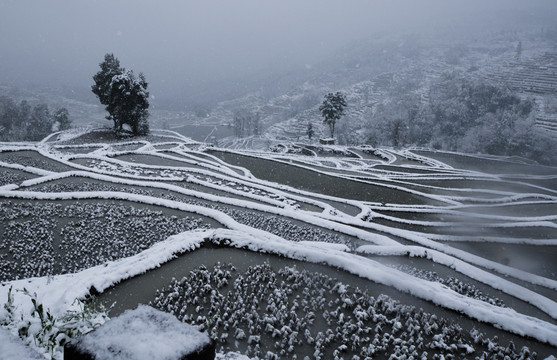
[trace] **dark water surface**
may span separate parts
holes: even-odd
[[[506,344],[511,340],[519,348],[524,345],[537,352],[541,355],[554,353],[555,349],[549,346],[513,335],[490,326],[470,319],[455,312],[434,305],[430,303],[393,289],[327,266],[288,259],[280,256],[258,253],[247,250],[216,246],[209,243],[192,252],[182,255],[158,268],[136,277],[122,282],[100,294],[99,299],[108,306],[113,306],[109,316],[114,317],[126,310],[134,308],[139,304],[148,304],[155,300],[156,290],[161,290],[173,283],[173,279],[180,279],[188,275],[190,271],[197,269],[202,265],[210,269],[214,265],[218,263],[231,263],[237,268],[236,274],[245,272],[248,267],[268,263],[275,271],[286,266],[294,266],[298,269],[321,273],[332,277],[354,288],[358,287],[363,290],[367,290],[370,295],[376,297],[381,294],[385,294],[406,304],[411,305],[457,323],[466,331],[473,329],[478,329],[489,337],[498,336],[500,344]],[[311,354],[311,346],[303,353]],[[233,277],[229,282],[230,286],[234,281]],[[240,351],[246,350],[239,346]]]

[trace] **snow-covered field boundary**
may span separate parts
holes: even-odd
[[[551,285],[555,281],[507,267],[436,242],[404,230],[398,229],[394,235],[413,240],[430,248],[438,247],[439,255],[430,259],[450,267],[457,271],[506,293],[519,298],[539,308],[554,318],[557,318],[557,310],[553,310],[545,302],[544,297],[513,283],[466,263],[473,259],[477,264],[487,268],[495,268],[506,275],[520,276],[528,281]],[[230,228],[244,227],[250,229],[244,225],[239,224],[229,217],[218,211],[157,198],[116,192],[100,193],[54,193],[44,194],[46,193],[24,192],[7,192],[2,195],[31,199],[74,199],[103,198],[107,199],[136,201],[153,205],[159,205],[192,212],[209,217]],[[338,224],[339,218],[335,222],[308,216],[299,211],[290,211],[260,206],[255,206],[256,209],[300,220],[361,238],[379,245],[400,245],[387,238],[348,226],[352,223],[358,226],[377,228],[378,225],[356,220],[346,221],[347,225],[342,226]],[[164,188],[186,194],[190,192],[179,187],[161,183],[139,182],[83,172],[77,172],[73,174],[66,173],[51,175],[44,178],[28,180],[21,185],[29,186],[44,181],[66,176],[84,176],[106,181],[115,181],[135,185]],[[225,199],[202,193],[189,194],[211,201],[226,202]],[[251,207],[252,203],[244,203],[232,198],[229,205]],[[453,253],[448,256],[441,253],[457,252],[456,259]],[[386,231],[393,228],[381,227],[380,230]],[[419,248],[421,252],[426,251],[423,247],[414,247]]]
[[[425,258],[434,262],[448,267],[456,271],[480,282],[490,286],[495,289],[500,290],[521,300],[529,303],[535,306],[553,318],[557,320],[557,302],[539,294],[517,284],[495,275],[477,267],[438,251],[418,246],[373,246],[365,245],[356,249],[356,253],[385,256],[405,256]]]
[[[18,311],[22,314],[29,313],[31,304],[21,291],[25,288],[32,293],[37,293],[37,298],[54,314],[60,314],[71,308],[75,299],[81,299],[87,296],[93,288],[101,292],[122,281],[160,266],[177,255],[194,250],[209,240],[217,244],[284,256],[291,259],[328,265],[383,285],[390,286],[400,291],[466,315],[472,318],[518,335],[534,338],[541,342],[557,346],[557,326],[539,319],[519,313],[512,309],[499,307],[458,294],[440,283],[419,279],[366,258],[330,247],[323,248],[305,244],[293,243],[277,237],[274,242],[259,236],[259,234],[236,230],[218,229],[214,230],[187,232],[172,236],[167,239],[136,255],[90,268],[77,273],[12,281],[4,283],[0,288],[0,298],[6,299],[9,288],[15,289],[15,301]]]
[[[557,216],[548,210],[557,203],[557,189],[546,188],[557,175],[517,174],[492,174],[452,167],[440,161],[403,150],[383,149],[383,160],[369,160],[357,154],[356,158],[327,157],[317,153],[308,157],[295,154],[223,151],[234,154],[279,162],[336,178],[370,185],[372,191],[391,189],[418,196],[416,204],[389,204],[334,197],[255,178],[248,169],[232,165],[203,150],[204,146],[177,133],[154,130],[153,135],[163,141],[151,138],[130,141],[65,144],[58,142],[73,139],[81,134],[55,133],[38,143],[20,143],[0,144],[0,167],[8,169],[7,184],[0,187],[0,199],[41,200],[111,200],[157,206],[200,215],[218,223],[223,229],[183,233],[170,238],[136,255],[71,274],[9,282],[0,287],[0,295],[4,297],[7,284],[27,285],[61,311],[72,306],[68,301],[88,295],[92,288],[101,291],[124,279],[139,275],[164,263],[181,253],[193,251],[207,241],[253,251],[274,254],[297,260],[328,265],[384,285],[505,330],[557,346],[556,324],[523,314],[509,308],[500,308],[456,293],[440,284],[423,280],[383,265],[369,256],[419,257],[441,265],[534,306],[557,320],[557,303],[550,295],[557,290],[557,279],[545,271],[546,277],[530,273],[457,248],[443,242],[456,241],[513,244],[554,247]],[[187,197],[210,203],[258,212],[271,217],[278,216],[335,232],[356,243],[351,246],[308,241],[290,242],[278,236],[241,224],[221,211],[157,197],[125,193],[127,185]],[[55,182],[73,177],[120,185],[121,191],[39,192],[26,188]],[[488,230],[485,235],[465,237],[449,229],[469,226]],[[516,236],[527,237],[533,230],[541,233],[529,239],[502,236],[515,228],[522,232]],[[130,154],[152,158],[113,158]],[[525,210],[537,205],[542,205],[534,215]],[[170,184],[171,180],[183,182],[185,187]],[[530,284],[546,287],[538,292]],[[358,239],[374,245],[361,246]],[[70,167],[70,171],[48,171]],[[31,151],[20,155],[8,152]],[[539,174],[548,174],[547,169],[540,169]],[[52,283],[59,287],[50,293]],[[63,166],[53,166],[53,161]],[[501,188],[494,187],[501,181]]]
[[[367,259],[357,255],[336,250],[312,247],[286,241],[275,243],[268,242],[253,236],[232,231],[222,230],[217,230],[214,234],[212,239],[220,244],[226,244],[226,240],[230,241],[229,245],[254,251],[278,254],[293,259],[316,263],[322,263],[332,266],[377,283],[383,284],[446,308],[459,312],[479,321],[484,322],[518,335],[531,337],[557,347],[557,326],[539,319],[519,313],[512,309],[500,307],[456,293],[440,283],[419,279],[370,259]],[[557,312],[557,303],[552,303],[552,312]]]
[[[445,254],[473,265],[482,267],[496,272],[505,276],[510,276],[523,281],[555,290],[557,290],[557,281],[538,275],[498,263],[470,253],[430,239],[424,234],[407,230],[387,226],[372,222],[363,221],[358,219],[352,219],[340,218],[335,221],[345,224],[351,225],[380,232],[389,235],[400,237],[427,248],[433,249]],[[327,217],[321,214],[316,216]]]
[[[399,243],[386,236],[375,234],[334,221],[335,218],[322,219],[302,210],[272,207],[264,204],[259,204],[242,200],[213,195],[161,182],[132,180],[85,172],[76,171],[57,174],[51,174],[41,178],[24,181],[21,186],[31,186],[44,182],[74,176],[80,176],[98,180],[127,185],[143,186],[149,188],[156,188],[171,191],[203,200],[260,211],[270,214],[282,216],[304,222],[361,239],[362,240],[381,245],[391,245]],[[191,205],[152,197],[116,192],[111,192],[111,195],[102,195],[98,197],[111,196],[115,199],[145,202],[154,205],[160,205],[187,210]],[[2,191],[0,196],[30,199],[48,199],[52,200],[63,199],[72,199],[72,195],[77,193],[46,193],[26,191]],[[89,193],[85,192],[75,195],[75,199],[82,198],[94,198],[103,192]],[[198,207],[200,212],[207,208]]]
[[[77,171],[48,176],[41,179],[25,181],[22,185],[28,186],[49,180],[71,176],[83,176],[100,180],[150,187],[166,189],[202,199],[251,209],[288,217],[336,231],[381,245],[392,245],[396,243],[387,237],[377,234],[372,234],[367,231],[361,231],[354,227],[361,227],[401,237],[416,242],[421,245],[432,248],[476,265],[482,266],[496,271],[506,276],[512,276],[522,280],[551,288],[557,289],[557,282],[549,279],[496,263],[433,241],[422,235],[405,230],[382,226],[377,224],[361,221],[353,218],[332,216],[326,213],[316,217],[311,214],[305,214],[301,211],[291,211],[291,209],[280,209],[237,199],[224,198],[171,185],[156,181],[141,181],[118,178],[96,174],[87,171],[81,172]],[[524,223],[524,225],[535,226],[554,225],[550,222],[532,224]]]

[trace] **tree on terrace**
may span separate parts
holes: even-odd
[[[312,139],[315,132],[313,128],[313,126],[311,122],[309,122],[307,127],[306,134],[310,140]]]
[[[34,107],[30,117],[29,122],[27,126],[27,130],[28,134],[30,140],[39,140],[51,132],[53,124],[52,118],[49,111],[47,104],[39,104]]]
[[[114,121],[114,130],[121,133],[124,125],[128,125],[134,135],[144,135],[148,133],[149,129],[149,125],[147,121],[149,115],[148,110],[149,104],[148,100],[149,96],[147,89],[148,84],[144,76],[141,72],[137,78],[132,71],[122,68],[118,59],[112,54],[106,54],[104,62],[100,64],[101,70],[92,77],[95,83],[92,87],[92,91],[99,99],[109,114],[106,119]]]
[[[62,107],[57,109],[52,116],[53,117],[53,121],[58,131],[66,130],[70,128],[71,126],[71,120],[69,117],[69,113],[67,109]]]
[[[17,126],[16,122],[18,118],[18,109],[16,103],[10,98],[3,96],[0,99],[0,139],[9,139],[9,134],[13,127]]]
[[[319,108],[323,117],[323,122],[329,126],[330,130],[331,138],[334,138],[334,133],[336,121],[340,119],[344,114],[344,109],[347,105],[346,100],[343,94],[339,92],[334,93],[336,94],[331,93],[327,94],[322,104]]]
[[[103,62],[99,64],[101,70],[92,77],[95,83],[92,87],[92,92],[98,97],[102,105],[108,106],[110,102],[110,86],[112,79],[114,76],[122,74],[124,70],[120,65],[119,60],[112,54],[106,54]]]
[[[137,79],[131,70],[126,70],[121,74],[112,77],[110,85],[110,101],[107,108],[113,119],[117,130],[121,130],[124,124],[130,125],[133,135],[144,135],[148,133],[149,129],[147,118],[149,114],[147,110],[149,106],[148,99],[148,94],[146,91],[147,84],[142,73]]]

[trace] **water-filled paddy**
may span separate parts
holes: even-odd
[[[111,150],[119,152],[130,151],[138,150],[139,149],[145,146],[145,143],[131,143],[127,144],[126,143],[122,144],[115,144],[111,145]]]
[[[442,223],[447,222],[456,222],[456,223],[468,220],[468,222],[474,221],[474,223],[491,222],[492,220],[483,218],[479,215],[477,216],[473,213],[462,213],[439,210],[429,210],[416,211],[412,209],[400,208],[401,209],[385,208],[380,208],[374,207],[373,210],[376,213],[395,218],[400,219],[401,223],[407,220],[413,221],[434,222]]]
[[[542,187],[543,188],[552,190],[557,191],[557,169],[554,174],[550,176],[537,178],[535,177],[520,177],[506,176],[503,178],[513,181],[522,182],[533,185]]]
[[[68,146],[63,146],[59,147],[55,147],[56,151],[61,153],[70,155],[75,154],[86,154],[91,153],[98,150],[102,148],[103,147],[97,146],[84,147],[78,146],[74,147]]]
[[[460,189],[481,190],[490,190],[500,192],[507,192],[511,193],[515,192],[520,193],[536,193],[548,195],[556,195],[553,191],[548,190],[537,187],[530,186],[527,184],[521,184],[513,183],[496,179],[491,180],[469,179],[464,178],[458,179],[444,179],[440,180],[434,179],[417,179],[408,180],[406,181],[420,185],[434,186],[443,189]],[[460,196],[466,196],[465,192],[455,194],[463,194]]]
[[[299,356],[312,355],[317,349],[325,359],[332,357],[335,350],[346,344],[347,348],[342,353],[347,356],[373,351],[374,358],[386,359],[398,349],[404,351],[420,349],[419,356],[426,348],[431,357],[434,353],[447,354],[447,348],[431,346],[433,334],[443,333],[448,344],[456,337],[462,344],[468,343],[480,352],[487,349],[487,344],[475,343],[468,331],[476,329],[490,337],[497,335],[504,349],[510,339],[519,347],[526,345],[542,354],[551,352],[550,347],[516,337],[488,326],[476,323],[453,312],[438,308],[420,300],[392,289],[322,265],[299,262],[280,257],[231,248],[221,248],[207,245],[191,253],[183,255],[159,268],[138,277],[128,280],[101,294],[99,298],[108,305],[116,303],[112,311],[117,314],[140,303],[150,303],[183,319],[203,326],[218,339],[218,347],[250,353],[252,356],[270,351],[288,358],[295,354]],[[474,358],[463,351],[455,350],[461,358]],[[418,323],[422,331],[411,331]],[[435,327],[433,331],[424,330],[431,326]],[[434,318],[426,313],[436,313]]]
[[[453,167],[492,174],[525,174],[548,175],[556,175],[557,168],[540,165],[520,163],[508,160],[482,157],[463,154],[451,153],[439,151],[431,151],[413,150],[414,153],[435,159]]]
[[[449,242],[448,245],[511,267],[516,268],[552,279],[557,280],[557,262],[554,260],[557,259],[557,246],[541,246],[518,244],[490,243],[480,242]]]
[[[2,281],[35,276],[42,276],[73,272],[116,259],[133,255],[174,234],[197,228],[207,228],[219,224],[213,220],[194,214],[153,206],[124,201],[102,200],[56,200],[52,201],[0,200],[0,276]]]
[[[45,170],[57,172],[69,171],[74,169],[66,165],[46,157],[35,151],[31,150],[20,150],[18,151],[4,151],[0,152],[0,160],[8,163],[17,164],[25,166],[29,166],[34,167]]]
[[[537,199],[529,202],[511,203],[505,203],[497,205],[476,205],[461,207],[457,208],[460,212],[469,212],[478,214],[497,215],[503,216],[526,217],[551,216],[556,215],[557,201],[548,201]]]
[[[488,224],[480,221],[475,221],[471,218],[467,219],[463,217],[458,222],[449,224],[414,224],[402,221],[395,221],[394,219],[374,218],[369,220],[386,226],[408,230],[420,233],[455,236],[463,236],[470,239],[486,237],[486,236],[495,237],[521,238],[538,239],[557,239],[557,228],[538,224],[529,225],[528,223],[521,225],[513,225],[512,222],[504,224],[497,224],[497,222]]]
[[[380,164],[374,166],[372,170],[378,170],[382,173],[403,174],[401,175],[408,174],[433,175],[434,176],[444,175],[448,173],[442,169],[431,168],[427,168],[422,164],[418,167],[403,166],[389,165]],[[413,165],[419,165],[414,163],[413,163]]]
[[[554,191],[503,180],[552,181],[548,168],[489,158],[474,165],[474,156],[444,154],[454,164],[463,163],[461,168],[443,169],[434,165],[435,161],[405,159],[390,149],[382,157],[356,149],[354,154],[364,157],[299,156],[295,154],[233,153],[212,149],[202,144],[188,144],[169,133],[157,132],[136,142],[111,136],[109,131],[96,131],[68,142],[79,146],[66,148],[57,140],[40,146],[63,158],[88,167],[92,174],[58,179],[44,178],[42,183],[13,190],[5,187],[0,204],[0,280],[68,273],[111,262],[140,253],[176,233],[193,229],[221,228],[225,225],[192,212],[196,205],[205,208],[235,231],[222,232],[246,235],[241,241],[255,241],[241,249],[208,244],[135,278],[124,281],[100,296],[108,302],[119,300],[112,315],[146,301],[187,321],[206,327],[223,348],[265,357],[268,350],[285,358],[319,355],[322,359],[370,355],[381,360],[392,355],[420,358],[426,350],[430,359],[437,353],[460,359],[480,357],[482,351],[505,352],[512,359],[518,359],[523,344],[547,356],[552,348],[507,333],[397,290],[402,283],[391,286],[380,285],[325,265],[256,252],[247,249],[281,246],[270,234],[289,240],[287,247],[313,249],[329,254],[335,249],[346,248],[351,254],[334,255],[372,266],[369,258],[392,268],[399,277],[439,291],[439,297],[458,294],[500,306],[506,306],[555,326],[550,300],[527,303],[525,292],[506,294],[481,281],[495,281],[494,274],[552,300],[557,299],[556,290],[511,275],[514,268],[556,280],[555,212]],[[77,170],[30,150],[0,153],[0,161],[56,171]],[[415,234],[439,243],[436,248],[452,253],[458,248],[461,262],[455,262],[468,277],[453,269],[452,259],[436,253],[438,258],[412,258],[403,246],[416,244]],[[364,232],[372,240],[375,233],[391,238],[375,238],[384,245],[383,252],[408,256],[354,255],[356,247],[372,244],[343,233]],[[9,197],[87,196],[110,191],[118,200],[14,200]],[[16,183],[39,176],[3,167],[0,183]],[[498,342],[474,341],[473,327],[498,338]],[[156,188],[166,183],[199,192],[188,194]],[[77,154],[103,148],[101,153],[126,163]],[[361,215],[372,229],[376,223],[387,227],[383,233],[368,229],[354,217]],[[141,176],[153,179],[153,183],[124,184]],[[105,181],[95,179],[100,171],[113,175]],[[205,164],[223,170],[205,175]],[[145,205],[151,200],[166,203],[169,207]],[[528,243],[545,240],[535,245],[510,245],[511,241]],[[328,204],[339,210],[322,214]],[[300,241],[313,241],[312,246],[291,244]],[[466,345],[473,347],[476,353],[465,355]],[[174,156],[175,160],[158,157],[157,153]],[[179,211],[168,208],[189,207],[192,211]],[[272,183],[250,178],[248,170],[257,177]],[[408,279],[395,268],[416,278]],[[193,166],[181,159],[200,162]],[[509,266],[490,269],[496,263]],[[485,165],[490,171],[476,172]],[[139,202],[137,195],[150,196]],[[255,245],[266,238],[265,246]],[[413,248],[419,256],[423,248]],[[507,343],[512,338],[515,349]]]
[[[410,204],[430,204],[436,201],[400,190],[366,184],[364,183],[332,176],[274,161],[242,155],[222,152],[210,152],[214,155],[231,164],[246,167],[258,178],[291,186],[303,190],[312,191],[331,196],[339,197],[363,201],[389,203]]]
[[[194,164],[166,158],[153,155],[135,154],[127,154],[123,155],[112,156],[111,158],[130,163],[141,165],[150,165],[157,166],[174,167],[190,169],[206,169],[205,167]]]
[[[182,125],[177,127],[173,127],[172,130],[191,138],[194,140],[204,142],[210,142],[214,139],[219,139],[235,135],[233,127],[229,126],[217,125],[200,125],[192,124],[190,125]]]

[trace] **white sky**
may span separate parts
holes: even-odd
[[[496,22],[503,11],[518,10],[526,16],[531,16],[534,9],[543,8],[542,14],[557,14],[557,1],[551,0],[340,0],[183,0],[150,1],[137,0],[0,0],[0,82],[21,86],[29,83],[63,85],[73,87],[87,87],[92,83],[91,76],[97,71],[105,53],[112,52],[120,59],[123,66],[145,74],[151,85],[151,92],[161,96],[209,83],[213,84],[265,69],[279,69],[296,68],[315,63],[335,49],[357,39],[372,38],[378,34],[427,31],[442,34],[447,27],[467,29],[476,27],[475,22],[483,26]]]

